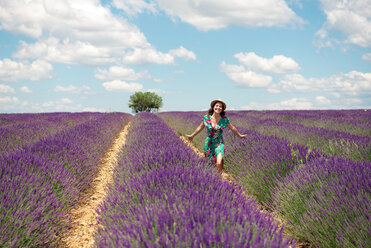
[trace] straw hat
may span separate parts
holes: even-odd
[[[216,104],[218,102],[222,103],[223,107],[223,111],[224,110],[226,109],[226,105],[224,101],[220,99],[215,99],[217,100],[213,100],[210,104],[210,105],[213,109],[214,104]]]

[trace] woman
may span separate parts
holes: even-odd
[[[202,122],[191,135],[185,135],[191,142],[195,136],[206,126],[207,130],[207,136],[205,140],[204,150],[205,156],[208,160],[210,166],[216,166],[221,175],[224,162],[224,150],[223,131],[227,126],[235,134],[241,138],[245,138],[247,136],[246,134],[242,135],[238,131],[230,122],[229,118],[225,116],[226,104],[222,100],[218,99],[212,101],[210,105],[212,107],[208,110],[208,114],[204,116]]]

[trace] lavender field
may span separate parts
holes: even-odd
[[[99,214],[99,229],[94,235],[94,247],[295,247],[297,242],[306,242],[313,247],[371,247],[371,227],[370,223],[371,203],[371,111],[356,110],[320,111],[229,111],[227,115],[240,132],[248,134],[246,139],[239,139],[227,129],[224,135],[226,147],[224,170],[233,178],[234,184],[224,181],[214,168],[209,168],[205,159],[200,157],[179,137],[192,133],[201,122],[204,112],[183,112],[141,113],[134,116],[126,113],[54,113],[32,114],[0,114],[0,247],[60,247],[59,236],[70,228],[70,222],[66,218],[73,207],[81,201],[81,195],[91,187],[104,154],[108,151],[117,135],[130,122],[129,132],[120,152],[113,176],[113,182],[109,187],[106,198],[97,210]],[[202,152],[206,130],[194,138],[193,145]],[[284,225],[280,225],[273,216],[278,216]]]

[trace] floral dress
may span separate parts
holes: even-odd
[[[225,151],[223,137],[223,131],[227,126],[230,122],[229,118],[225,116],[221,116],[221,117],[218,124],[214,127],[211,120],[211,116],[205,115],[203,118],[203,122],[207,129],[207,136],[205,140],[204,147],[205,156],[208,160],[208,163],[210,167],[215,166],[216,164],[216,160],[217,157],[221,152],[222,156],[222,163],[224,163],[224,155]]]

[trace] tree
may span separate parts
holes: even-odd
[[[157,112],[162,105],[162,97],[159,96],[152,92],[135,92],[135,94],[131,95],[130,98],[129,102],[129,106],[133,111],[134,113],[143,112]]]

